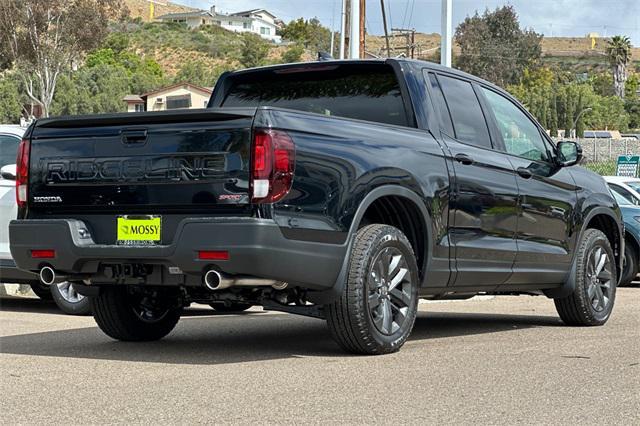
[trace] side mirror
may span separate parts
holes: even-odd
[[[572,166],[579,163],[583,159],[582,148],[577,142],[569,141],[562,141],[557,144],[558,160],[560,166],[565,167]]]
[[[11,164],[3,166],[0,170],[0,174],[3,179],[10,180],[16,180],[17,169],[16,164]]]

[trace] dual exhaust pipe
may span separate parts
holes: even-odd
[[[265,279],[246,276],[229,276],[214,269],[210,269],[204,275],[204,283],[207,288],[212,291],[225,289],[233,287],[271,287],[277,290],[283,290],[287,287],[287,283],[282,282],[269,279]],[[45,266],[40,269],[39,278],[43,284],[48,286],[65,281],[67,276],[57,274],[55,270],[49,266]]]
[[[233,276],[222,273],[214,269],[209,269],[204,275],[204,283],[207,288],[212,291],[221,290],[233,287],[271,287],[277,290],[283,290],[287,287],[287,283],[269,279],[265,279],[239,275],[237,276]]]

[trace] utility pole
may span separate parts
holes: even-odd
[[[360,42],[359,44],[360,30],[360,4],[359,0],[351,0],[350,20],[349,21],[350,28],[349,49],[349,59],[359,59]]]
[[[332,29],[330,37],[330,56],[333,57],[334,53],[334,35],[335,31]]]
[[[359,0],[360,4],[359,19],[359,58],[365,58],[365,45],[366,29],[365,25],[366,7],[366,0]]]
[[[415,35],[416,29],[400,28],[391,28],[392,34],[395,41],[395,37],[404,37],[405,41],[405,49],[406,57],[414,58],[415,52]]]
[[[385,38],[387,53],[387,57],[391,57],[390,46],[388,30],[387,25],[386,13],[384,5],[384,0],[380,0],[381,9]]]
[[[452,0],[442,0],[441,23],[441,65],[448,67],[451,67],[452,57]]]
[[[339,55],[339,59],[345,59],[345,45],[346,29],[346,25],[347,13],[346,15],[347,7],[347,0],[342,0],[341,24],[340,37]]]

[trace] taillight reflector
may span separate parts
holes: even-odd
[[[251,194],[252,202],[261,203],[273,203],[283,198],[290,191],[293,180],[295,161],[295,146],[288,134],[281,130],[267,129],[257,129],[255,132],[252,153],[251,184]]]
[[[28,189],[29,159],[30,149],[30,140],[25,138],[19,144],[16,162],[16,200],[19,207],[23,207],[27,205]]]
[[[55,258],[55,250],[31,250],[31,257],[34,258]]]
[[[206,251],[202,250],[204,251],[198,251],[198,259],[203,260],[227,260],[229,259],[229,255],[228,251]]]

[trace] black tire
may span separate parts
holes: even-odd
[[[414,253],[406,236],[398,229],[388,225],[375,224],[366,226],[357,231],[350,255],[348,276],[341,295],[336,301],[325,306],[328,327],[333,337],[342,348],[351,353],[368,355],[392,353],[398,351],[408,338],[413,327],[417,313],[419,277]],[[401,260],[395,261],[399,255]]]
[[[54,301],[60,310],[69,315],[87,315],[91,313],[91,303],[87,297],[81,295],[74,290],[72,283],[64,282],[66,283],[54,284],[50,285],[50,292]]]
[[[38,297],[43,300],[53,300],[53,297],[50,290],[49,286],[47,286],[39,282],[34,283],[30,284],[30,286],[34,294]]]
[[[180,317],[181,309],[172,305],[173,300],[165,298],[164,303],[157,305],[157,311],[149,310],[144,310],[143,314],[137,312],[143,309],[142,296],[135,293],[125,286],[116,286],[108,287],[104,286],[97,297],[89,297],[95,321],[103,332],[114,339],[125,341],[151,341],[158,340],[170,333],[176,325]]]
[[[622,277],[620,281],[620,286],[626,286],[630,285],[636,278],[638,274],[639,264],[639,259],[640,255],[635,248],[628,241],[625,246],[625,255],[624,268],[622,273]]]
[[[229,304],[221,303],[215,303],[209,304],[216,312],[225,313],[242,312],[247,310],[254,305],[249,304],[236,302],[233,302]]]
[[[616,261],[608,239],[601,231],[594,229],[587,229],[582,237],[577,250],[575,281],[574,291],[569,297],[554,299],[557,312],[565,324],[575,326],[595,326],[605,324],[611,314],[615,300],[617,278]],[[605,256],[602,267],[598,267],[603,258]]]

